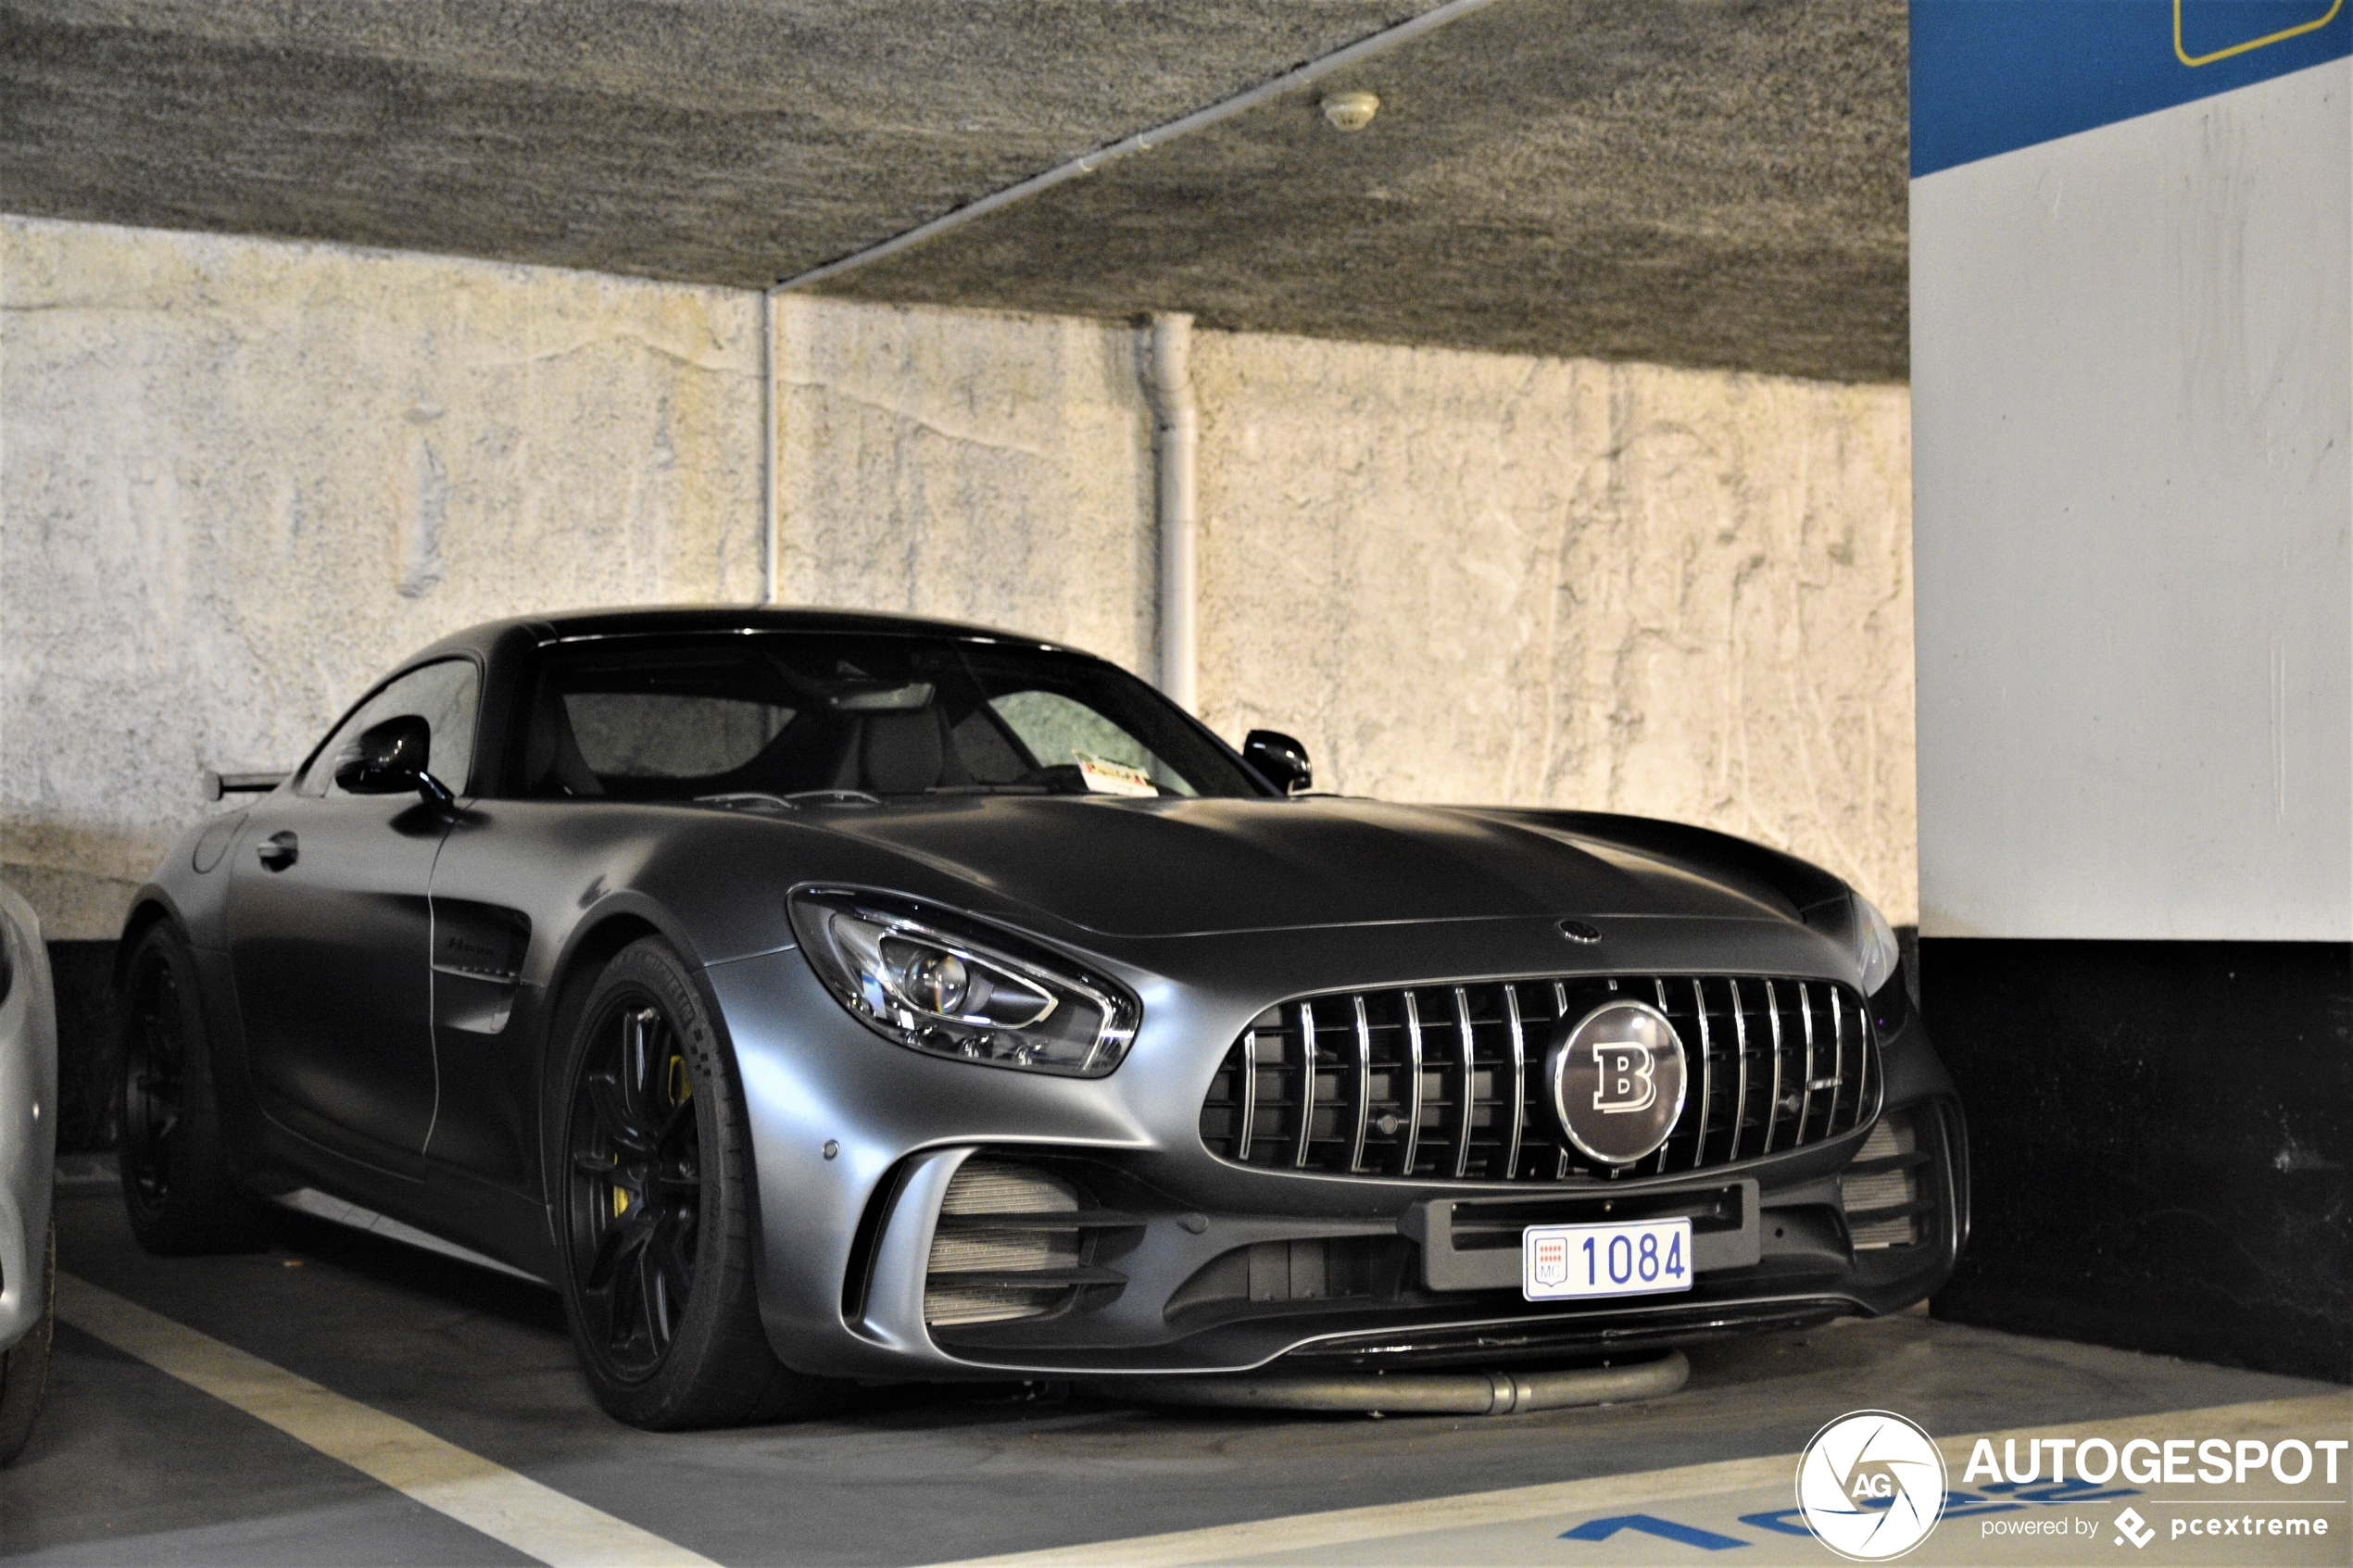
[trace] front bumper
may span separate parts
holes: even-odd
[[[1216,996],[1130,968],[1151,1030],[1111,1079],[1055,1080],[922,1057],[876,1038],[840,1011],[794,951],[712,965],[707,972],[733,1035],[752,1119],[761,1210],[761,1302],[771,1342],[788,1365],[816,1374],[923,1379],[1245,1371],[1278,1359],[1353,1366],[1505,1361],[1608,1353],[1903,1310],[1943,1283],[1967,1237],[1967,1174],[1960,1111],[1922,1028],[1907,1015],[1882,1037],[1883,1113],[1911,1127],[1919,1209],[1909,1245],[1856,1248],[1840,1185],[1869,1129],[1791,1151],[1688,1173],[1571,1185],[1388,1179],[1239,1168],[1207,1153],[1195,1119],[1214,1060],[1267,997],[1308,989],[1290,974],[1255,972],[1246,951],[1187,955],[1231,977]],[[925,1291],[942,1204],[959,1171],[973,1159],[1046,1171],[1083,1193],[1091,1222],[1066,1299],[1046,1316],[956,1326],[925,1324]],[[1518,1232],[1523,1225],[1676,1214],[1693,1218],[1695,1282],[1689,1294],[1563,1306],[1529,1304],[1518,1291]],[[1384,977],[1445,962],[1428,930],[1350,933],[1346,950],[1293,955],[1323,985]],[[1556,936],[1513,952],[1516,935],[1490,927],[1477,934],[1479,967],[1528,972],[1559,961]],[[1653,953],[1614,941],[1613,962],[1629,971],[1689,967],[1690,934],[1658,932]],[[1783,972],[1835,972],[1819,953],[1784,950],[1755,961]]]

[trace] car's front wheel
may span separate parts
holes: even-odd
[[[560,1135],[552,1141],[560,1167],[552,1173],[565,1253],[563,1293],[570,1325],[592,1389],[602,1407],[623,1422],[652,1430],[740,1424],[804,1412],[830,1402],[834,1385],[794,1374],[774,1359],[760,1324],[753,1278],[754,1205],[748,1119],[734,1072],[692,973],[666,942],[648,936],[623,950],[607,965],[573,1010],[561,1084]]]

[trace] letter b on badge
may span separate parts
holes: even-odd
[[[1604,1113],[1631,1113],[1647,1110],[1657,1101],[1655,1061],[1648,1047],[1636,1044],[1597,1043],[1592,1047],[1597,1071],[1593,1107]]]

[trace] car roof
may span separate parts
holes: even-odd
[[[449,634],[404,662],[411,664],[460,652],[487,658],[495,645],[519,632],[537,644],[619,635],[744,632],[818,632],[938,637],[1048,649],[1061,646],[1033,636],[979,625],[880,611],[799,607],[684,605],[579,609],[486,622]]]

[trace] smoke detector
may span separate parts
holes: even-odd
[[[1372,121],[1380,106],[1380,99],[1375,94],[1358,91],[1329,94],[1320,101],[1324,116],[1332,126],[1342,132],[1353,132],[1362,130]]]

